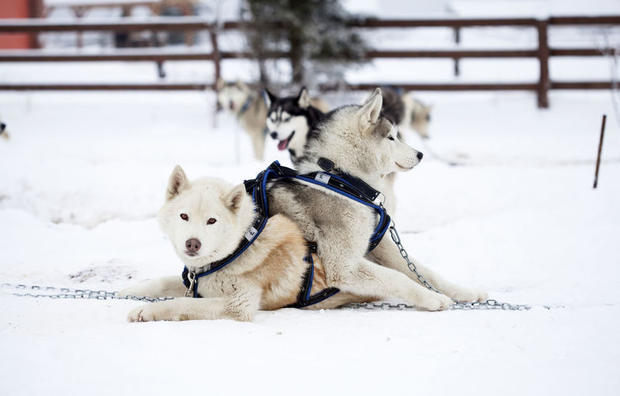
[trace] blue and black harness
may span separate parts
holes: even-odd
[[[278,161],[273,162],[267,169],[259,173],[256,178],[244,182],[246,190],[252,196],[258,215],[256,220],[246,233],[244,238],[234,252],[227,257],[210,265],[206,269],[192,272],[185,266],[182,276],[188,296],[201,297],[197,291],[199,279],[215,272],[234,262],[259,236],[267,223],[269,216],[269,211],[267,193],[267,182],[281,179],[298,180],[325,188],[373,209],[379,217],[379,221],[373,232],[369,241],[368,253],[374,249],[379,243],[390,226],[391,220],[379,200],[383,195],[360,179],[335,169],[333,162],[322,157],[317,163],[324,170],[305,174],[300,174],[294,170],[280,165]],[[309,265],[296,303],[289,307],[303,308],[320,302],[339,292],[338,288],[330,287],[311,295],[314,272],[314,262],[312,256],[318,250],[315,242],[308,242],[308,255],[304,259]]]

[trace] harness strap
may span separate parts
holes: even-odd
[[[304,276],[301,289],[298,295],[297,302],[289,305],[286,307],[295,308],[301,308],[316,304],[332,296],[340,291],[338,288],[332,287],[324,289],[313,295],[310,294],[313,283],[314,271],[314,262],[312,254],[316,252],[318,246],[312,242],[308,244],[308,253],[304,260],[310,264]]]
[[[227,257],[219,261],[190,272],[185,266],[182,276],[184,284],[193,297],[201,297],[197,291],[199,279],[223,268],[239,257],[261,234],[269,218],[268,200],[266,192],[268,180],[282,178],[290,178],[321,186],[360,203],[375,210],[379,216],[379,221],[370,238],[368,251],[373,250],[379,243],[389,227],[391,222],[390,218],[381,204],[377,205],[376,200],[381,196],[380,192],[374,189],[360,179],[342,172],[338,175],[326,171],[334,169],[333,162],[327,159],[321,158],[318,163],[326,172],[314,172],[300,176],[295,170],[280,165],[278,161],[273,162],[267,169],[259,173],[255,179],[244,181],[246,192],[252,195],[258,214],[256,219],[235,251]],[[340,291],[336,288],[328,288],[312,296],[310,294],[314,275],[313,248],[316,253],[316,244],[312,243],[309,246],[309,253],[304,260],[310,263],[297,302],[290,306],[299,307],[305,307],[320,302]]]

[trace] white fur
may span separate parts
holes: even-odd
[[[175,181],[180,181],[179,191],[174,195],[168,194],[168,198],[158,214],[158,219],[160,226],[174,246],[176,252],[188,268],[199,268],[209,263],[222,259],[237,247],[239,240],[238,236],[243,235],[252,223],[254,218],[254,207],[251,201],[247,199],[243,184],[233,188],[220,179],[208,178],[199,179],[190,183],[180,167],[176,167],[171,176],[169,185],[173,185]],[[201,247],[196,256],[189,256],[186,251],[185,242],[193,237],[200,241]],[[209,218],[217,219],[214,224],[206,224]],[[187,214],[188,221],[181,219],[181,214]],[[233,207],[234,199],[238,199],[238,207]]]

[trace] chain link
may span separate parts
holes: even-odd
[[[492,299],[489,299],[483,302],[456,302],[449,308],[452,310],[517,310],[519,311],[528,310],[532,307],[527,305],[517,304],[511,304],[497,301]],[[395,227],[395,223],[393,219],[389,229],[391,238],[399,250],[401,256],[405,260],[410,271],[414,273],[420,283],[430,290],[441,294],[441,292],[431,285],[418,270],[415,259],[410,258],[402,243],[399,235]],[[415,308],[406,304],[392,304],[383,302],[381,303],[371,303],[349,304],[344,307],[357,309],[361,308],[372,309],[376,308],[385,309],[397,309],[399,310]],[[384,204],[380,204],[382,208]]]
[[[58,288],[50,286],[30,285],[20,284],[2,283],[0,286],[3,289],[12,289],[11,295],[22,297],[47,298],[54,299],[87,299],[108,300],[112,299],[140,301],[145,302],[154,302],[172,299],[174,297],[153,297],[130,295],[120,296],[117,291],[96,290],[86,289]]]

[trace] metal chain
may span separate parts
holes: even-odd
[[[415,259],[410,259],[408,254],[401,242],[400,236],[396,230],[394,221],[392,219],[392,223],[389,229],[391,238],[399,250],[401,256],[405,260],[410,271],[414,273],[418,279],[426,288],[435,292],[441,294],[441,292],[435,288],[425,279],[423,275],[418,272],[416,264],[414,263]]]
[[[12,289],[18,291],[9,293],[14,296],[25,297],[60,299],[89,299],[108,300],[112,299],[141,301],[146,302],[154,302],[172,299],[174,297],[153,297],[130,295],[120,296],[117,291],[96,290],[86,289],[75,289],[63,287],[59,288],[48,286],[33,285],[2,283],[0,286],[3,289]]]
[[[528,305],[504,303],[491,299],[481,302],[456,302],[449,308],[452,310],[493,310],[497,309],[506,310],[528,310],[532,308]],[[441,294],[441,292],[431,285],[417,269],[415,259],[410,258],[402,243],[399,235],[395,227],[395,223],[393,219],[389,229],[391,238],[399,250],[401,256],[405,260],[410,271],[414,273],[421,284],[430,290]],[[372,309],[376,308],[385,309],[396,309],[401,310],[415,308],[406,304],[392,304],[384,302],[380,303],[371,303],[349,304],[345,307],[354,308],[361,308]],[[380,204],[382,208],[384,204]]]
[[[484,302],[457,302],[450,307],[450,310],[504,310],[523,311],[530,310],[531,306],[519,304],[512,304],[499,302],[493,299],[489,299]],[[414,306],[402,303],[376,302],[369,303],[351,303],[343,306],[340,308],[349,309],[361,309],[374,310],[378,309],[385,310],[415,310],[419,309]],[[550,307],[546,307],[545,308],[550,309]]]

